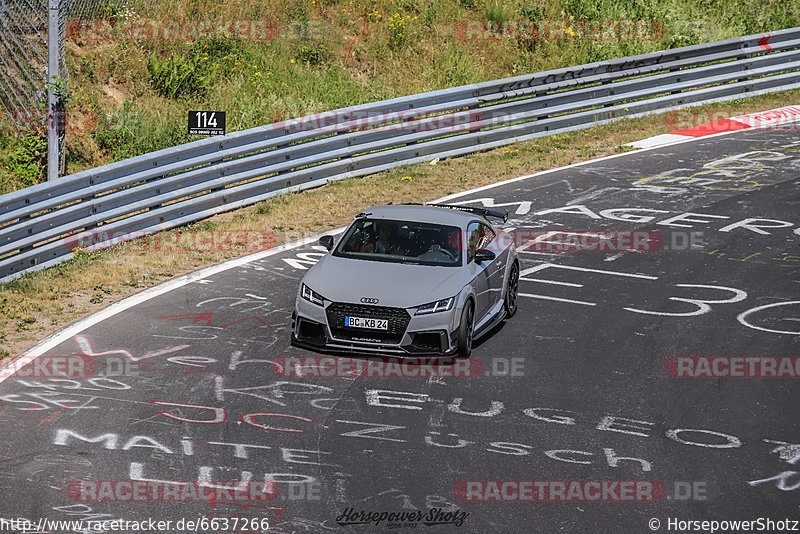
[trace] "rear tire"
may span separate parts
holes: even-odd
[[[504,301],[504,307],[506,314],[506,318],[512,318],[516,312],[518,307],[517,303],[519,282],[519,266],[515,261],[511,269],[506,287],[506,293]]]
[[[472,300],[468,300],[462,312],[459,328],[457,347],[457,356],[468,357],[471,353],[473,332],[474,326],[474,306]]]

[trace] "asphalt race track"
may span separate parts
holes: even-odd
[[[46,351],[48,356],[85,356],[99,367],[92,377],[13,376],[0,383],[1,483],[0,517],[63,520],[171,520],[174,533],[177,520],[265,518],[274,533],[387,532],[390,521],[341,527],[343,512],[405,512],[437,510],[442,514],[392,531],[493,533],[638,532],[666,531],[671,520],[791,520],[800,519],[800,425],[797,381],[788,367],[782,377],[677,377],[676,357],[800,357],[800,135],[795,131],[749,130],[651,150],[639,151],[510,182],[451,198],[449,202],[501,206],[511,213],[507,225],[517,231],[649,231],[661,241],[658,250],[558,251],[541,243],[521,249],[520,311],[475,346],[469,377],[286,377],[286,358],[315,355],[289,346],[289,328],[297,285],[304,272],[322,254],[313,242],[190,281],[94,324]],[[211,502],[186,498],[157,502],[76,491],[77,481],[167,480],[204,488],[265,479],[278,482],[274,500],[240,501],[221,491]],[[486,481],[651,481],[632,503],[612,491],[588,502],[550,496],[550,502],[496,502],[516,498],[508,485],[494,489]],[[262,527],[231,526],[207,531],[259,532]],[[28,532],[80,532],[75,527]]]

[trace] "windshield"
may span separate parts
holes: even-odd
[[[334,251],[333,256],[398,263],[443,266],[460,266],[462,262],[461,257],[461,230],[457,227],[440,225],[428,223],[362,218],[353,223]]]

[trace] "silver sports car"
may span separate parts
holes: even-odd
[[[303,278],[297,293],[291,344],[324,352],[389,353],[407,356],[452,355],[469,356],[473,340],[516,312],[519,275],[519,265],[511,236],[494,229],[487,219],[492,216],[506,221],[508,215],[480,208],[431,204],[373,206],[357,215],[337,243],[332,236],[324,236],[318,241],[330,251]]]

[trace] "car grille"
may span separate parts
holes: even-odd
[[[357,341],[368,341],[375,340],[379,342],[394,343],[400,342],[410,321],[411,317],[405,309],[389,307],[341,303],[333,303],[326,308],[326,313],[329,326],[334,337]],[[366,318],[387,319],[387,331],[351,328],[344,327],[345,316],[353,316]]]

